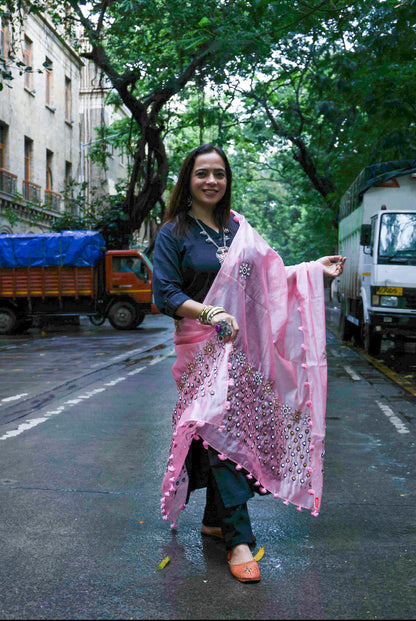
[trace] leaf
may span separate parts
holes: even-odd
[[[264,554],[264,547],[265,546],[261,547],[255,555],[253,560],[260,561]]]
[[[165,568],[170,562],[170,557],[168,556],[166,556],[160,563],[157,568],[157,570],[160,570]]]
[[[211,21],[208,17],[204,17],[199,21],[198,26],[201,28],[210,24],[211,22]]]

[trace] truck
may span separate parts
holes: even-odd
[[[117,250],[106,250],[105,241],[100,233],[93,231],[63,231],[59,233],[25,234],[0,234],[0,334],[7,335],[23,331],[31,326],[35,318],[88,316],[93,325],[101,325],[107,317],[113,328],[120,330],[130,330],[136,328],[144,319],[147,314],[158,313],[152,298],[152,265],[148,257],[137,249]]]
[[[363,169],[343,196],[340,203],[338,230],[338,252],[347,258],[342,275],[337,280],[337,296],[340,303],[340,332],[343,340],[355,340],[369,355],[379,356],[383,339],[392,340],[395,346],[403,348],[404,344],[416,340],[416,160],[401,160],[373,164]]]

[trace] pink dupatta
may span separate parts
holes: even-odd
[[[162,487],[162,515],[176,528],[176,519],[185,505],[188,483],[185,459],[193,439],[202,438],[204,447],[212,446],[219,454],[220,459],[230,459],[258,488],[259,493],[270,492],[274,497],[311,511],[314,516],[318,515],[321,503],[324,448],[327,371],[325,348],[326,342],[323,272],[320,263],[311,262],[285,268],[280,257],[242,216],[233,212],[239,223],[239,229],[230,247],[227,257],[203,303],[222,306],[238,319],[239,335],[233,343],[221,343],[213,327],[200,325],[197,320],[185,319],[178,322],[174,340],[177,357],[172,370],[178,392],[178,399],[173,415],[173,432],[167,468]]]

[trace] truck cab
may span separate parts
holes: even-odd
[[[376,348],[384,332],[388,332],[391,338],[400,339],[407,339],[416,334],[416,212],[390,211],[383,205],[379,213],[372,216],[370,227],[370,239],[366,240],[363,232],[363,241],[369,241],[363,247],[363,263],[361,293],[363,301],[363,324],[371,326],[372,340],[376,342]],[[372,349],[369,342],[366,349]]]
[[[145,315],[158,312],[152,300],[152,266],[148,257],[137,250],[115,250],[107,251],[104,258],[105,264],[101,294],[98,304],[98,313],[93,323],[98,323],[107,316],[112,326],[117,329],[131,329],[142,323]]]

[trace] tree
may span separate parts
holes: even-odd
[[[236,169],[235,197],[255,222],[260,222],[271,241],[294,258],[311,246],[328,252],[328,242],[335,244],[338,198],[367,163],[397,156],[413,156],[414,140],[415,3],[389,0],[374,4],[357,0],[293,0],[211,0],[187,2],[176,0],[96,0],[89,3],[71,0],[66,3],[48,0],[48,10],[58,26],[64,24],[68,31],[81,23],[91,48],[83,53],[102,69],[114,87],[112,102],[123,102],[131,112],[131,124],[123,126],[133,162],[129,183],[119,211],[127,217],[119,223],[125,238],[157,211],[163,216],[165,192],[171,182],[169,171],[177,168],[184,152],[210,138],[226,147]],[[45,10],[45,1],[7,0],[8,18],[24,5],[28,11]],[[264,218],[252,207],[254,199],[263,205]],[[282,227],[288,227],[289,233],[283,236]],[[248,178],[251,187],[243,187]]]
[[[246,101],[246,108],[252,123],[270,146],[279,145],[279,153],[272,159],[278,159],[282,182],[290,185],[296,177],[309,204],[308,214],[322,226],[311,229],[320,232],[324,221],[330,239],[335,243],[339,199],[363,167],[375,162],[416,157],[414,106],[416,93],[415,70],[415,2],[398,3],[392,0],[374,4],[357,2],[350,6],[345,5],[336,17],[329,14],[319,22],[314,19],[309,30],[300,29],[294,37],[287,36],[276,42],[270,60],[260,68],[263,78],[258,80],[259,66],[254,67],[250,87],[241,89]],[[300,167],[304,174],[303,183],[295,171]],[[316,211],[317,195],[320,199],[320,217]],[[300,232],[294,227],[297,236]]]
[[[92,60],[107,76],[120,99],[130,111],[135,125],[133,134],[136,139],[131,175],[123,206],[128,219],[119,223],[127,238],[131,231],[139,228],[156,205],[164,207],[163,198],[168,176],[168,158],[163,138],[165,127],[167,106],[192,83],[197,90],[199,84],[209,79],[216,85],[221,85],[229,74],[244,77],[248,67],[262,62],[269,57],[274,43],[290,33],[294,36],[299,26],[307,31],[311,21],[319,19],[322,12],[329,10],[332,16],[344,2],[332,0],[304,2],[299,0],[290,3],[286,1],[195,0],[191,2],[171,0],[94,0],[90,2],[69,0],[64,4],[55,0],[7,1],[8,14],[3,12],[4,19],[22,10],[37,12],[46,10],[58,26],[64,25],[68,33],[80,23],[91,47],[83,55]]]

